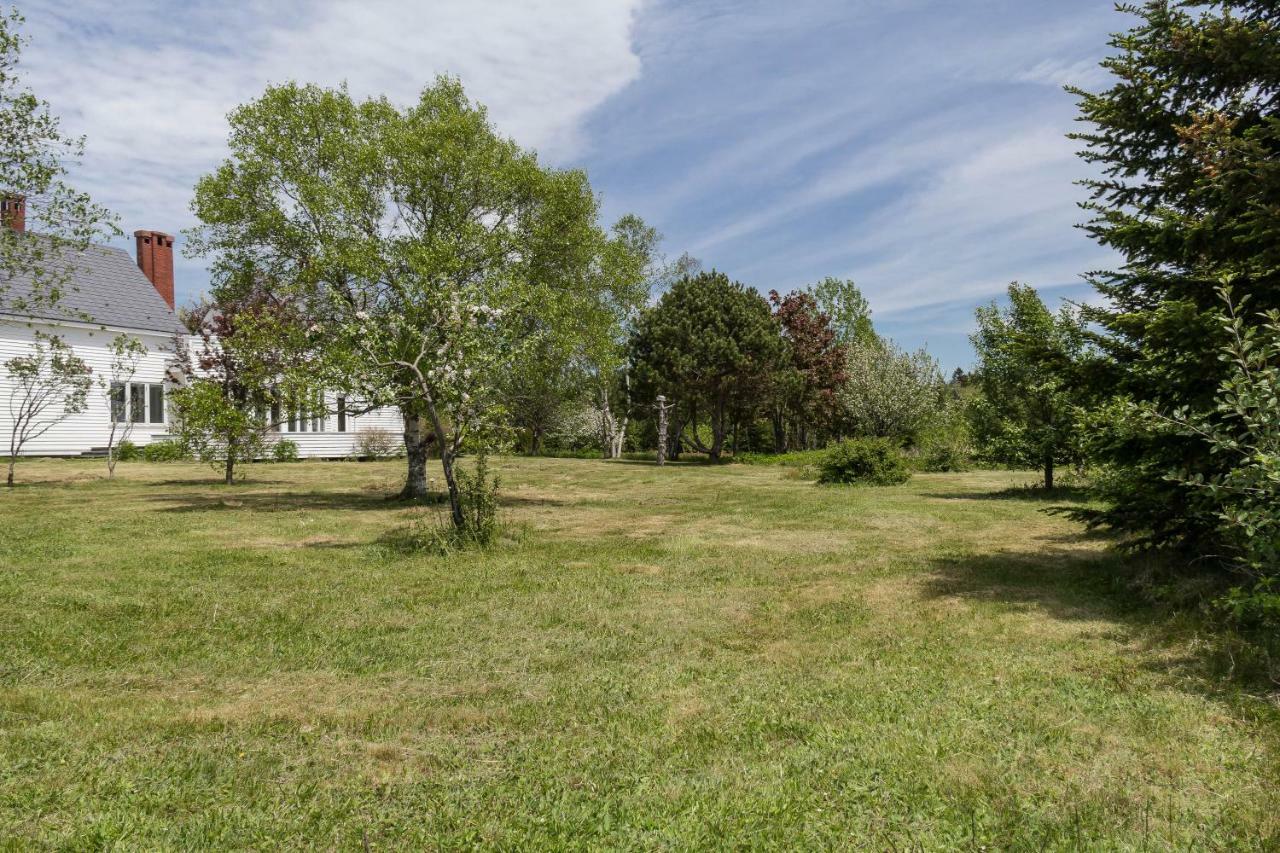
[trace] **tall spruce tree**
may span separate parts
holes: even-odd
[[[1118,7],[1137,18],[1133,28],[1112,38],[1113,55],[1101,64],[1116,77],[1112,87],[1096,95],[1072,89],[1080,99],[1081,119],[1093,127],[1072,136],[1086,145],[1080,156],[1100,168],[1100,177],[1083,182],[1093,191],[1087,232],[1125,257],[1122,268],[1090,277],[1108,304],[1092,310],[1089,317],[1101,326],[1104,354],[1090,383],[1099,398],[1118,397],[1159,413],[1184,409],[1216,419],[1213,396],[1230,367],[1219,356],[1224,342],[1216,290],[1224,276],[1233,275],[1237,293],[1250,295],[1255,311],[1280,308],[1280,8],[1271,0],[1152,0]],[[1227,461],[1196,436],[1144,427],[1141,419],[1114,421],[1099,442],[1099,453],[1117,472],[1105,489],[1111,508],[1094,519],[1134,535],[1133,541],[1156,546],[1181,546],[1200,556],[1218,553],[1219,525],[1214,517],[1196,510],[1193,479],[1213,477]]]

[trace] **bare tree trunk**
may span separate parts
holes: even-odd
[[[724,420],[725,416],[725,402],[722,393],[716,400],[713,406],[711,415],[712,443],[708,453],[709,459],[713,464],[720,460],[724,442],[725,432]]]
[[[774,452],[778,454],[784,453],[786,449],[786,433],[782,410],[775,408],[771,414],[771,419],[774,436]]]
[[[14,487],[15,483],[15,475],[16,455],[12,455],[9,460],[7,470],[6,486],[10,488]]]
[[[456,529],[461,530],[465,527],[465,521],[461,504],[461,499],[454,466],[456,460],[455,449],[441,445],[441,462],[450,500],[451,518]]]
[[[601,447],[603,455],[607,459],[614,458],[615,436],[617,432],[617,423],[611,409],[608,390],[603,384],[600,389],[600,395],[598,405],[601,423]]]
[[[1054,460],[1052,452],[1047,452],[1044,457],[1044,481],[1046,489],[1053,489],[1054,485],[1054,475],[1055,473]]]
[[[419,414],[402,413],[404,418],[404,437],[407,459],[407,477],[405,485],[398,497],[403,500],[412,500],[424,498],[428,495],[428,488],[426,472],[428,452],[429,434],[424,428],[424,419]]]
[[[229,486],[234,484],[234,470],[236,459],[236,446],[234,440],[228,443],[226,459],[224,465],[224,483]]]

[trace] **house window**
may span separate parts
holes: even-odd
[[[165,423],[165,393],[163,384],[130,383],[116,382],[111,384],[110,395],[110,416],[113,422],[123,422],[161,424]]]
[[[112,382],[110,389],[110,418],[113,423],[117,423],[125,421],[127,408],[126,399],[126,384],[119,382]]]
[[[347,430],[347,422],[346,397],[343,395],[339,395],[336,402],[337,418],[337,431],[344,434]]]
[[[143,384],[129,384],[129,420],[135,423],[145,423],[147,413],[146,398],[147,386]]]
[[[152,384],[148,386],[149,396],[149,421],[153,424],[163,424],[165,419],[164,416],[164,389],[162,384]]]

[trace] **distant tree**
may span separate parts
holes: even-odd
[[[982,453],[995,461],[1038,467],[1043,473],[1045,488],[1053,488],[1056,465],[1080,460],[1077,409],[1072,392],[1073,378],[1086,354],[1087,338],[1081,312],[1066,305],[1056,314],[1049,311],[1033,288],[1015,283],[1008,287],[1009,306],[1003,309],[995,302],[976,311],[978,329],[971,339],[978,356],[975,378],[982,395],[974,404],[974,436]]]
[[[118,233],[113,216],[67,182],[82,153],[84,140],[66,135],[47,104],[24,85],[19,68],[22,47],[27,41],[19,32],[24,20],[16,9],[0,10],[0,193],[3,203],[0,226],[0,314],[27,314],[58,305],[65,290],[72,285],[74,270],[68,260],[98,236]],[[81,315],[64,306],[60,309],[74,320]],[[13,228],[24,221],[25,233]]]
[[[913,352],[904,351],[891,341],[876,339],[853,342],[847,349],[846,378],[838,396],[846,429],[855,436],[887,438],[905,446],[915,442],[921,430],[940,410],[944,402],[945,386],[937,362],[923,349]]]
[[[108,479],[113,479],[116,466],[119,459],[119,447],[131,438],[136,418],[133,413],[127,411],[128,387],[148,351],[146,347],[137,337],[121,332],[109,342],[107,348],[110,359],[108,373],[97,377],[100,391],[106,399],[110,422],[107,445],[107,457]]]
[[[87,406],[87,396],[91,386],[91,369],[61,337],[37,331],[28,354],[7,359],[5,366],[11,385],[8,404],[11,424],[6,485],[13,488],[18,457],[29,442],[43,435],[70,416],[84,411]]]
[[[769,372],[775,369],[783,348],[778,326],[764,297],[714,270],[679,280],[664,293],[657,305],[642,315],[631,341],[631,356],[645,401],[651,405],[660,393],[683,408],[681,423],[695,426],[686,440],[718,462],[724,447],[731,404],[756,397]],[[708,415],[711,443],[707,445],[696,435],[701,413]]]
[[[440,77],[410,108],[398,109],[384,99],[356,102],[347,91],[292,84],[276,86],[231,114],[230,159],[197,185],[195,208],[204,226],[191,234],[194,252],[215,255],[218,265],[259,265],[271,278],[325,306],[322,324],[334,350],[346,355],[340,381],[364,399],[398,407],[404,418],[408,463],[403,498],[425,497],[427,449],[433,441],[440,457],[455,527],[465,524],[454,464],[466,440],[500,419],[499,380],[546,328],[572,327],[583,310],[594,311],[601,301],[601,278],[591,274],[605,240],[596,224],[597,201],[582,172],[552,170],[494,130],[484,109],[469,100],[457,80]]]
[[[595,392],[602,448],[606,458],[619,458],[624,447],[632,408],[632,367],[626,356],[627,342],[634,331],[641,312],[646,308],[653,293],[665,289],[675,269],[685,269],[690,265],[686,255],[674,264],[668,264],[660,253],[661,234],[637,216],[629,214],[622,217],[614,226],[601,254],[598,272],[603,284],[605,314],[593,326],[606,334],[592,336],[593,344],[587,348],[587,362],[595,376]]]
[[[853,280],[828,277],[809,288],[819,310],[829,318],[838,343],[845,346],[860,342],[864,343],[878,340],[872,323],[869,303]]]
[[[770,379],[770,419],[773,425],[775,452],[783,452],[787,446],[787,423],[794,424],[799,446],[808,446],[816,431],[833,425],[839,411],[837,395],[845,380],[847,351],[840,343],[828,316],[819,309],[814,295],[800,290],[783,297],[775,290],[768,295],[784,341],[784,353]]]
[[[187,314],[186,320],[193,333],[193,341],[178,337],[170,374],[179,386],[169,395],[176,414],[176,429],[182,441],[197,457],[220,470],[227,485],[234,483],[237,465],[265,456],[281,424],[291,419],[323,417],[325,411],[315,378],[323,373],[305,356],[313,348],[297,308],[264,287],[232,298],[225,293],[218,303],[204,302]]]
[[[1216,391],[1232,376],[1232,364],[1219,356],[1228,339],[1219,320],[1218,285],[1228,275],[1237,297],[1251,297],[1246,326],[1259,326],[1259,315],[1280,307],[1280,97],[1280,14],[1274,0],[1225,0],[1221,2],[1148,1],[1122,4],[1121,9],[1137,17],[1129,31],[1115,35],[1102,67],[1112,75],[1110,87],[1094,95],[1078,89],[1083,159],[1092,165],[1089,234],[1124,257],[1123,267],[1091,277],[1094,287],[1105,297],[1088,310],[1087,318],[1101,327],[1104,355],[1088,374],[1090,396],[1113,397],[1164,412],[1179,410],[1229,429],[1228,414],[1217,411]],[[1113,420],[1110,438],[1096,443],[1109,474],[1105,481],[1105,510],[1094,519],[1127,533],[1126,541],[1139,546],[1177,547],[1208,568],[1219,561],[1203,558],[1224,553],[1230,535],[1215,514],[1202,511],[1202,494],[1186,481],[1224,477],[1235,462],[1192,434]]]

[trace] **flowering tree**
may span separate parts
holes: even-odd
[[[845,381],[838,395],[847,427],[854,435],[887,438],[906,444],[914,442],[922,428],[944,406],[945,386],[938,364],[924,349],[906,353],[891,341],[874,339],[854,342],[848,349]]]
[[[91,382],[91,369],[61,337],[36,331],[30,354],[13,357],[5,362],[6,371],[12,383],[9,402],[11,426],[6,486],[13,487],[17,458],[26,444],[46,433],[69,416],[85,410]]]
[[[551,170],[492,129],[484,109],[469,101],[456,79],[440,78],[408,109],[398,109],[383,99],[356,102],[346,91],[291,84],[272,88],[231,115],[230,159],[197,185],[195,208],[203,224],[191,234],[192,252],[215,255],[215,269],[254,268],[302,298],[330,348],[326,381],[372,402],[398,406],[404,418],[408,469],[402,497],[417,498],[427,494],[426,465],[428,446],[438,447],[456,526],[464,524],[454,464],[465,440],[496,422],[498,378],[549,329],[572,329],[602,308],[601,278],[591,274],[605,240],[596,223],[597,202],[581,172]]]
[[[109,373],[98,377],[99,390],[105,396],[110,415],[107,449],[108,478],[112,480],[119,457],[119,447],[131,437],[135,420],[126,410],[127,386],[136,374],[142,360],[148,352],[146,347],[137,337],[120,332],[107,346],[111,358]]]

